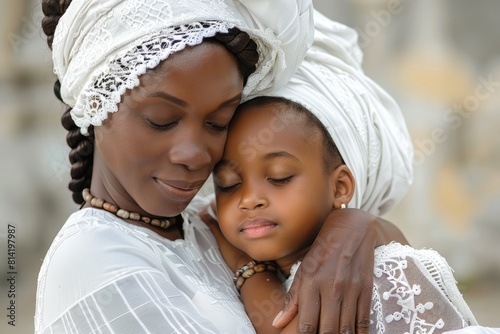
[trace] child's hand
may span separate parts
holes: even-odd
[[[224,236],[219,226],[218,222],[212,213],[216,213],[215,204],[214,200],[206,207],[201,209],[199,215],[200,219],[208,226],[215,237],[219,247],[221,253],[226,263],[230,268],[234,272],[239,269],[244,265],[248,263],[251,259],[247,254],[230,244]]]

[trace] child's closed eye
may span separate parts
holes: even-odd
[[[286,184],[290,182],[294,176],[292,175],[290,176],[277,178],[273,178],[269,177],[266,179],[271,183],[277,185],[282,185]]]
[[[237,184],[229,185],[224,185],[216,184],[216,189],[221,192],[226,193],[236,190],[240,183],[235,183]]]

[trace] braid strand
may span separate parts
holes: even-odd
[[[55,31],[59,20],[64,13],[65,13],[71,2],[71,0],[42,0],[42,11],[45,16],[42,20],[42,28],[47,37],[47,44],[51,50]]]
[[[249,76],[255,71],[257,63],[259,59],[259,55],[257,51],[257,46],[247,33],[242,31],[237,28],[232,28],[226,33],[217,33],[214,37],[214,39],[224,44],[229,51],[237,58],[239,69],[244,78],[244,83],[245,85]]]
[[[71,164],[71,169],[70,174],[72,179],[69,183],[69,189],[73,192],[72,197],[75,203],[82,204],[84,201],[82,194],[83,189],[90,187],[92,172],[94,144],[93,126],[89,128],[89,136],[83,136],[71,117],[71,108],[68,108],[63,114],[61,118],[61,122],[63,126],[68,132],[66,139],[67,143],[71,149],[69,156],[69,160]],[[47,37],[47,44],[51,50],[56,28],[60,19],[70,5],[71,0],[42,0],[42,10],[45,16],[42,20],[42,28]],[[61,85],[58,79],[54,85],[54,94],[60,101],[64,103],[61,96]]]

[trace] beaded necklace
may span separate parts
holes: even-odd
[[[102,209],[114,214],[119,217],[123,219],[130,219],[136,221],[141,221],[145,223],[165,230],[169,229],[172,225],[176,224],[178,220],[177,217],[174,217],[166,219],[154,219],[146,216],[142,216],[138,213],[134,212],[130,212],[123,209],[119,208],[115,205],[106,202],[102,199],[94,197],[90,194],[90,190],[87,188],[85,188],[82,193],[84,199],[86,203],[89,203],[92,207]]]

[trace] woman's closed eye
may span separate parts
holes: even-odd
[[[178,124],[178,121],[174,121],[165,123],[158,123],[146,118],[146,120],[149,126],[155,129],[160,130],[167,130],[172,128]]]
[[[207,122],[207,123],[214,131],[219,132],[223,132],[227,131],[228,127],[228,124],[219,124],[212,122]]]

